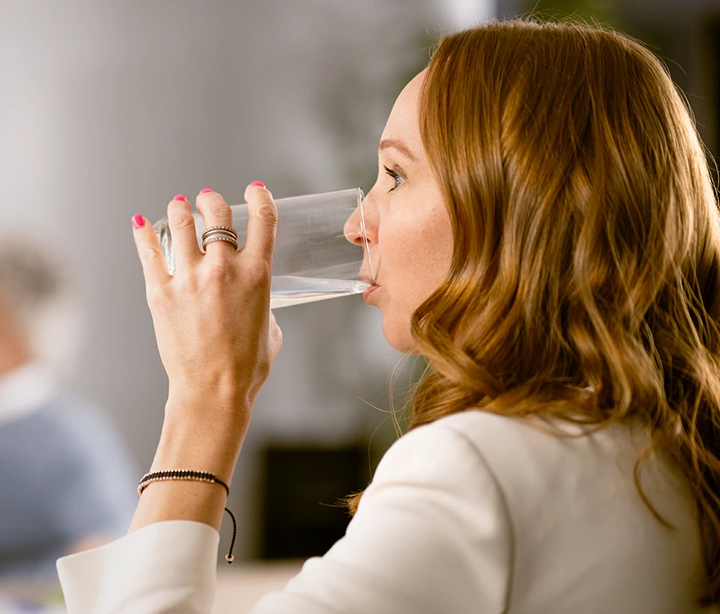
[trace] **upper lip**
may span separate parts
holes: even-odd
[[[361,270],[359,276],[361,280],[371,286],[375,286],[378,285],[373,279],[371,275],[366,272],[362,271]]]

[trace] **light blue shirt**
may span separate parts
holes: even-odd
[[[97,408],[67,394],[57,391],[40,407],[0,422],[0,577],[17,576],[33,577],[54,576],[56,559],[66,553],[73,544],[93,534],[115,538],[127,531],[137,499],[135,490],[136,474],[126,450],[109,419]]]

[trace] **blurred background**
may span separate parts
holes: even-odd
[[[65,323],[43,332],[43,350],[51,358],[64,387],[106,416],[117,432],[138,477],[150,466],[162,421],[168,383],[158,357],[129,218],[139,211],[152,221],[164,216],[167,203],[178,192],[193,196],[207,186],[223,194],[230,203],[241,202],[245,186],[254,179],[265,182],[276,198],[359,186],[368,191],[376,175],[376,146],[393,101],[406,82],[423,68],[439,35],[492,17],[514,17],[534,10],[548,16],[573,14],[619,28],[646,42],[666,63],[691,102],[705,143],[717,155],[720,140],[717,108],[720,79],[720,0],[391,0],[203,0],[127,0],[123,2],[0,0],[0,135],[0,233],[21,233],[64,265],[77,291],[80,319],[76,344],[69,341]],[[294,559],[321,553],[343,532],[348,516],[334,505],[339,497],[365,486],[380,456],[396,436],[389,414],[388,378],[401,357],[383,341],[379,315],[357,296],[278,310],[275,315],[284,333],[284,345],[271,376],[257,400],[252,426],[235,476],[228,505],[239,519],[236,559]],[[409,363],[400,373],[396,389],[397,404],[418,370]],[[223,526],[221,549],[229,543],[229,526]]]

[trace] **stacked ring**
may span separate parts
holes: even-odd
[[[236,251],[239,247],[237,232],[232,227],[226,226],[210,226],[202,233],[202,247],[205,251],[207,244],[217,241],[222,241],[230,243]]]

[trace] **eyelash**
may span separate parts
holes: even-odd
[[[384,169],[386,174],[393,178],[395,185],[389,191],[393,191],[405,182],[405,179],[401,175],[401,174],[396,171],[391,169],[384,165]]]

